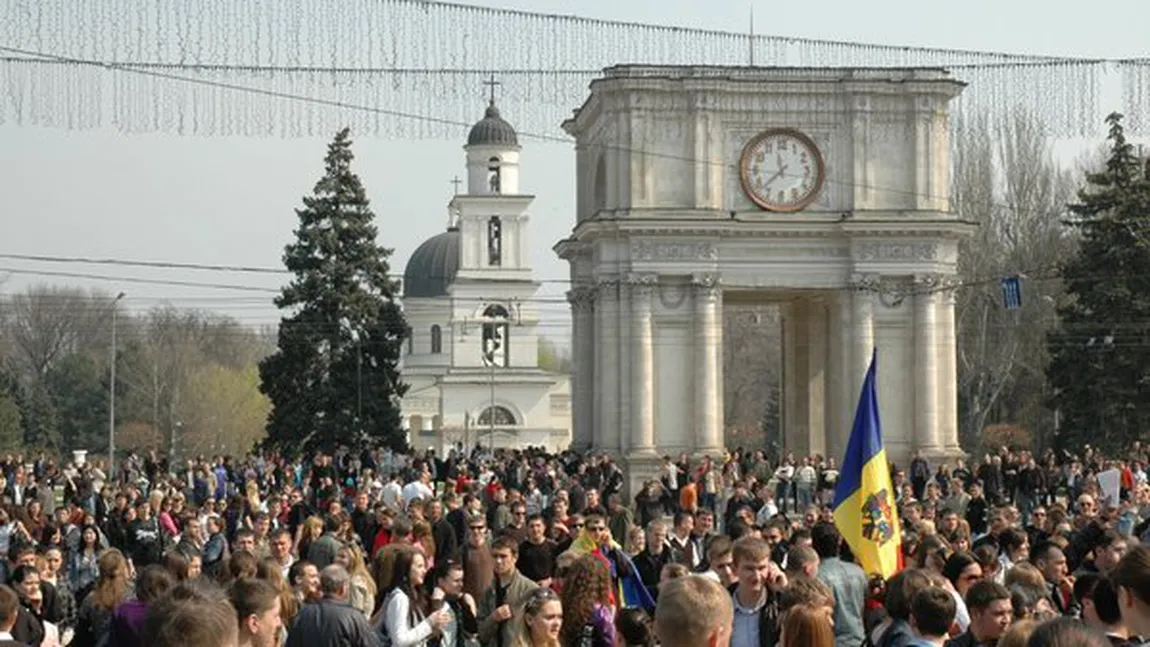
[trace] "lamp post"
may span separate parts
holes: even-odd
[[[115,432],[116,416],[115,412],[116,396],[117,342],[117,325],[118,303],[127,295],[121,291],[114,299],[112,304],[110,366],[109,405],[108,455],[109,459],[109,478],[116,473],[115,452]]]
[[[490,386],[489,425],[489,446],[490,450],[494,455],[494,441],[496,409],[495,390],[495,351],[494,348],[488,352],[488,357],[490,369],[490,378],[489,382]]]

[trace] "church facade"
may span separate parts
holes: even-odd
[[[539,331],[538,284],[530,266],[529,208],[534,196],[519,193],[520,147],[516,131],[500,114],[493,99],[483,118],[471,128],[466,146],[467,190],[450,200],[447,230],[423,242],[410,257],[403,276],[403,304],[411,334],[404,354],[403,375],[410,387],[402,402],[402,413],[412,447],[446,451],[457,444],[501,447],[543,446],[552,451],[565,449],[571,441],[570,377],[541,369],[538,362]]]

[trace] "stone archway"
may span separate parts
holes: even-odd
[[[963,88],[944,71],[619,66],[607,70],[565,129],[577,139],[576,151],[602,150],[610,159],[606,191],[595,180],[603,163],[586,153],[578,156],[581,193],[574,232],[555,249],[572,267],[574,443],[623,457],[631,466],[631,482],[649,476],[664,453],[716,454],[722,450],[722,322],[724,301],[781,303],[783,310],[784,366],[783,428],[790,447],[842,457],[865,369],[875,348],[879,358],[879,398],[890,459],[904,461],[914,449],[935,456],[958,455],[953,293],[959,240],[972,230],[948,205],[948,104]]]

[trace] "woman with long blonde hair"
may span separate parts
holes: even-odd
[[[376,588],[374,580],[368,572],[359,548],[353,544],[346,544],[338,548],[336,562],[344,567],[351,577],[351,588],[349,600],[350,604],[370,618],[375,606]]]
[[[560,647],[560,628],[564,625],[563,608],[559,595],[549,588],[541,587],[532,592],[525,603],[520,627],[515,634],[511,647]]]
[[[101,554],[98,560],[99,576],[92,591],[84,600],[78,612],[76,633],[72,643],[75,647],[94,647],[109,630],[113,612],[117,606],[128,598],[130,590],[130,573],[128,561],[118,549],[108,549]]]
[[[306,559],[311,543],[323,535],[323,520],[317,516],[310,516],[301,523],[297,531],[297,535],[295,541],[295,554],[301,559]]]
[[[614,607],[611,602],[610,586],[611,582],[610,571],[605,561],[599,556],[588,554],[575,561],[571,566],[564,580],[563,592],[560,600],[564,618],[558,638],[563,647],[615,647]]]
[[[280,602],[280,612],[282,623],[276,645],[282,645],[286,641],[287,629],[300,611],[301,605],[294,592],[284,576],[280,564],[273,558],[268,558],[260,561],[257,573],[257,578],[265,581],[276,589]]]

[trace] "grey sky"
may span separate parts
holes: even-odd
[[[71,132],[5,124],[0,125],[0,185],[6,198],[0,210],[0,253],[126,258],[218,264],[275,266],[296,222],[293,210],[320,174],[326,139],[195,138],[170,135],[124,136],[110,130]],[[794,36],[1072,56],[1116,58],[1146,56],[1144,26],[1150,23],[1150,1],[1114,0],[1105,7],[1062,0],[996,0],[756,2],[756,32]],[[383,243],[396,249],[392,268],[400,273],[408,256],[422,240],[443,230],[453,175],[464,176],[462,141],[385,141],[359,137],[356,142],[357,168],[374,202]],[[538,279],[566,279],[566,267],[551,254],[550,246],[569,231],[573,220],[573,156],[570,146],[524,141],[521,187],[537,197],[532,213],[534,262]],[[500,6],[527,10],[577,14],[601,18],[735,30],[747,29],[747,2],[669,0],[586,0],[578,5],[558,0],[505,0]],[[278,316],[261,294],[203,288],[160,287],[16,274],[0,288],[6,294],[36,282],[75,283],[128,292],[128,307],[143,310],[166,300],[178,306],[221,310],[248,324],[274,323]],[[0,267],[276,287],[277,277],[185,271],[147,271],[124,268],[56,265],[0,260]],[[545,285],[541,307],[545,334],[561,336],[568,323],[561,281]],[[482,116],[482,104],[475,105],[475,120]],[[1102,116],[1115,106],[1101,105]],[[503,115],[515,125],[516,114]]]

